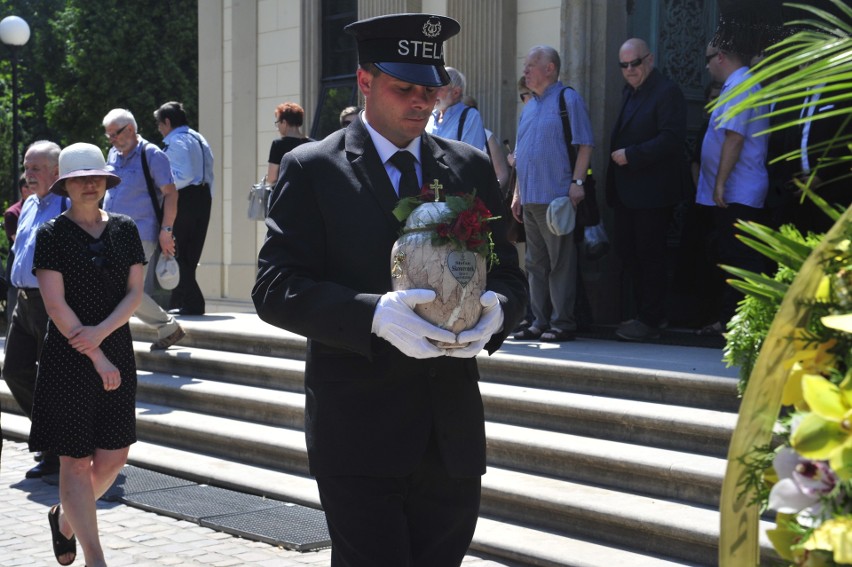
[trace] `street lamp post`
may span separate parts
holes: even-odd
[[[11,61],[12,69],[12,119],[13,183],[13,201],[17,201],[19,197],[18,175],[19,169],[18,111],[17,75],[18,49],[27,43],[30,37],[30,28],[26,21],[17,16],[8,16],[0,22],[0,41],[9,46],[12,53]]]

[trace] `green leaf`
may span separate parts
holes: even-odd
[[[749,283],[741,280],[727,280],[728,285],[729,285],[749,296],[753,297],[762,301],[777,305],[781,302],[783,295]]]
[[[777,292],[781,297],[788,290],[789,286],[783,283],[764,275],[755,273],[747,270],[732,266],[724,265],[720,265],[721,268],[731,274],[738,277],[747,282],[757,287],[764,289],[768,292],[772,291]]]

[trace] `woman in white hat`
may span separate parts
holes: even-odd
[[[33,266],[50,320],[39,364],[29,444],[31,451],[48,451],[60,456],[60,504],[52,507],[48,515],[55,557],[61,565],[70,565],[76,557],[76,540],[80,541],[88,567],[106,566],[97,530],[96,500],[110,487],[126,461],[129,447],[135,440],[135,407],[136,369],[128,320],[142,299],[144,253],[134,221],[125,215],[109,214],[99,207],[106,191],[120,183],[119,177],[107,170],[102,151],[94,145],[79,143],[67,147],[59,154],[59,177],[50,190],[71,200],[71,208],[39,228]]]

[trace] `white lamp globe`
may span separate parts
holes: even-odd
[[[22,46],[26,44],[30,37],[30,28],[26,21],[17,16],[6,16],[0,23],[0,40],[5,44],[13,46]]]

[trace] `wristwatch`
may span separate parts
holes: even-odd
[[[163,231],[169,232],[169,233],[173,232],[173,227],[171,226],[162,226],[161,229]]]
[[[573,179],[571,184],[575,184],[582,187],[584,183],[584,180],[580,179]]]

